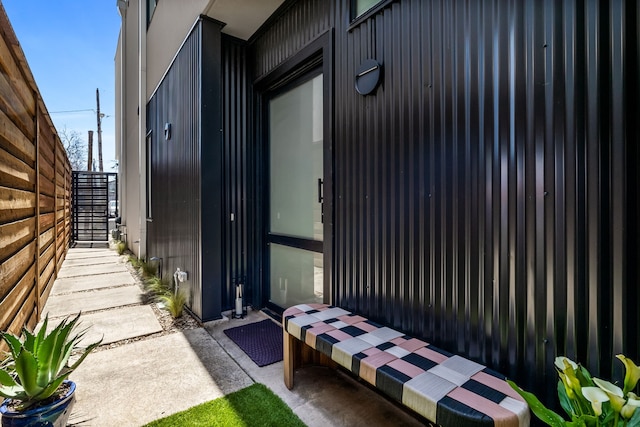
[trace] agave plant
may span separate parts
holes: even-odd
[[[67,317],[48,334],[46,333],[48,322],[48,316],[37,333],[32,333],[25,329],[22,330],[22,340],[11,334],[4,332],[0,332],[0,336],[7,344],[9,348],[8,356],[0,366],[0,396],[20,402],[17,407],[21,412],[36,403],[53,396],[63,382],[102,341],[95,342],[84,348],[77,345],[86,334],[86,329],[76,334],[72,335],[79,319],[80,313],[74,318]],[[77,361],[69,366],[69,357],[80,349],[80,355]]]

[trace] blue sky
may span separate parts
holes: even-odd
[[[115,114],[114,61],[120,23],[120,19],[115,0],[1,0],[23,50],[48,110],[57,129],[77,130],[86,143],[88,130],[97,131],[95,88],[100,89],[100,100],[101,112],[107,115],[102,120],[103,157],[105,171],[113,171],[115,156]],[[97,136],[94,132],[94,156],[97,165]],[[90,110],[71,113],[61,113],[61,111]]]

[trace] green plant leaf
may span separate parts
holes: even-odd
[[[19,357],[15,360],[16,366],[16,371],[20,379],[20,383],[23,387],[27,395],[31,395],[33,396],[39,394],[42,389],[37,383],[38,363],[34,355],[24,348],[20,353]]]
[[[569,424],[558,414],[545,407],[534,394],[524,391],[511,380],[507,380],[508,384],[525,399],[531,410],[540,420],[553,427],[564,427]]]
[[[7,371],[0,369],[0,384],[4,386],[9,386],[11,387],[17,385],[16,381],[14,379]]]
[[[0,332],[0,335],[7,343],[10,349],[11,354],[14,361],[19,355],[22,345],[18,338],[8,333]]]
[[[76,369],[85,358],[89,355],[91,351],[97,347],[102,343],[102,338],[101,340],[90,345],[84,350],[82,355],[81,356],[70,368],[71,371]]]
[[[23,387],[19,385],[14,386],[0,386],[0,396],[11,399],[22,399],[26,396]]]
[[[640,410],[636,409],[633,415],[629,420],[626,425],[626,427],[640,427]]]
[[[37,353],[35,353],[36,341],[36,336],[30,332],[25,328],[22,331],[23,335],[25,338],[23,343],[23,347],[35,354],[33,355],[37,357]]]
[[[33,350],[29,350],[34,352],[34,355],[37,356],[37,349],[40,345],[44,339],[48,326],[48,312],[42,325],[38,332],[35,336],[35,338],[33,346]]]

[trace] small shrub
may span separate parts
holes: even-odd
[[[117,241],[116,244],[115,248],[118,255],[123,255],[126,251],[127,250],[127,246],[126,242],[122,241]]]
[[[177,292],[173,293],[164,294],[159,296],[159,300],[163,302],[171,314],[173,318],[177,318],[183,315],[183,307],[186,302],[186,295],[179,290]]]
[[[130,255],[128,260],[135,269],[139,269],[141,264],[140,265],[140,260],[134,255]]]
[[[141,275],[145,278],[149,278],[153,277],[156,273],[157,271],[157,267],[151,263],[147,262],[146,260],[142,259],[139,263],[139,271]]]
[[[171,292],[171,288],[170,284],[169,279],[165,278],[161,279],[156,276],[152,276],[145,281],[145,288],[149,291],[156,295],[162,295],[167,294]]]

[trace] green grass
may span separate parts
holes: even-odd
[[[261,384],[255,384],[251,386],[221,398],[199,405],[187,410],[147,424],[148,427],[192,426],[213,427],[277,427],[284,426],[289,427],[306,426],[280,398],[265,386]]]

